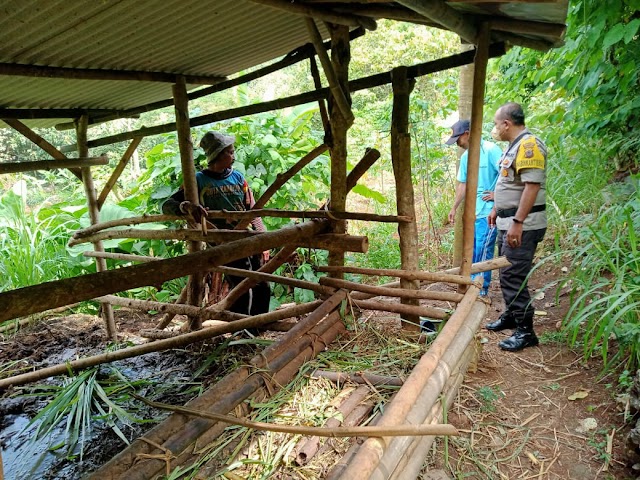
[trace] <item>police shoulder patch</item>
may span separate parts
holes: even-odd
[[[519,147],[515,162],[516,164],[516,171],[518,174],[520,170],[529,168],[538,169],[545,169],[545,158],[540,149],[534,137],[528,137],[530,138],[523,139]]]

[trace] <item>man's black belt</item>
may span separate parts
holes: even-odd
[[[497,216],[501,218],[506,218],[510,217],[515,216],[516,212],[517,212],[517,208],[513,208],[509,209],[496,209]],[[541,205],[534,205],[531,209],[529,213],[533,213],[547,210],[546,209],[546,204]]]

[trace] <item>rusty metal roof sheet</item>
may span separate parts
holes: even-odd
[[[161,2],[148,0],[4,0],[0,5],[0,63],[5,64],[128,71],[165,72],[174,74],[227,77],[280,57],[310,41],[303,16],[244,0],[165,0]],[[171,83],[142,81],[70,79],[0,75],[0,108],[29,108],[33,109],[74,108],[122,110],[171,97]],[[568,0],[558,0],[553,3],[528,3],[521,1],[496,3],[449,1],[448,5],[457,10],[472,13],[561,23],[565,21]],[[54,119],[29,120],[31,126],[52,125],[61,121]],[[393,2],[363,2],[390,8],[401,7]],[[328,34],[323,22],[317,21],[321,34],[327,39]],[[310,5],[322,5],[314,0],[308,0]]]

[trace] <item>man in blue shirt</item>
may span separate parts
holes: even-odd
[[[494,191],[499,172],[499,162],[503,152],[498,146],[491,142],[482,140],[480,148],[479,169],[477,192],[475,231],[473,257],[473,263],[493,259],[497,232],[496,227],[490,228],[487,218],[491,212],[494,204]],[[452,125],[452,135],[445,143],[449,145],[456,144],[465,150],[460,159],[454,204],[449,213],[448,219],[450,223],[454,223],[456,211],[465,198],[465,193],[467,177],[468,153],[470,130],[470,120],[461,120]],[[487,296],[491,278],[491,270],[483,273],[472,275],[472,278],[483,275],[483,285],[480,295]]]

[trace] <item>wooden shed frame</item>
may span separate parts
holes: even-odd
[[[347,296],[359,307],[391,310],[403,316],[407,328],[419,330],[419,316],[449,320],[378,422],[384,433],[368,438],[333,474],[335,478],[415,478],[434,437],[391,436],[396,425],[440,423],[442,410],[451,402],[473,353],[473,338],[487,307],[476,299],[479,291],[469,274],[505,266],[503,258],[472,266],[473,235],[487,59],[505,54],[506,43],[544,50],[560,44],[565,25],[541,21],[523,21],[507,14],[495,15],[496,4],[513,8],[555,6],[566,14],[567,0],[484,2],[480,0],[402,0],[395,2],[354,0],[320,1],[251,0],[246,2],[301,17],[311,42],[299,47],[275,63],[230,80],[216,74],[69,67],[0,62],[0,78],[19,76],[40,79],[171,82],[173,97],[122,109],[70,105],[65,108],[24,108],[6,103],[0,110],[0,119],[48,153],[54,160],[0,164],[0,173],[68,167],[83,183],[92,226],[76,233],[71,242],[92,242],[97,273],[0,293],[0,322],[87,300],[100,300],[109,340],[118,341],[112,305],[166,311],[155,338],[168,338],[0,380],[1,389],[123,358],[184,345],[229,332],[265,325],[305,313],[310,314],[253,362],[251,368],[267,368],[271,379],[283,384],[317,351],[317,340],[327,345],[344,330],[336,309]],[[118,258],[142,263],[108,271],[105,258],[117,257],[103,250],[102,240],[135,233],[110,228],[156,221],[174,220],[178,218],[158,215],[100,224],[100,208],[143,137],[176,130],[179,144],[186,199],[198,203],[190,127],[301,104],[317,100],[325,129],[325,141],[278,178],[250,212],[213,212],[209,215],[239,219],[238,230],[213,231],[203,227],[169,232],[169,237],[188,241],[189,253],[178,258],[160,259],[119,254]],[[445,272],[420,272],[418,265],[417,232],[411,176],[411,141],[408,129],[409,99],[416,77],[473,62],[474,73],[468,172],[463,222],[463,260],[458,268]],[[380,155],[374,150],[367,151],[358,165],[347,175],[347,132],[354,119],[350,104],[350,92],[390,83],[393,91],[391,154],[396,186],[397,216],[382,216],[345,211],[347,194]],[[380,17],[435,26],[453,31],[476,49],[441,59],[353,80],[348,79],[351,40],[372,28]],[[194,441],[207,441],[219,434],[226,424],[176,413],[146,436],[148,441],[137,441],[94,474],[94,478],[151,478],[166,464],[158,458],[135,462],[137,454],[155,452],[158,445],[178,456],[172,465],[193,460],[188,448]],[[241,84],[309,58],[316,89],[300,95],[190,118],[188,101]],[[324,211],[286,212],[263,209],[271,195],[298,171],[327,149],[331,158],[330,198]],[[347,235],[346,219],[398,222],[401,269],[377,271],[344,267],[344,251],[367,251],[367,239]],[[234,301],[259,280],[275,281],[316,291],[323,300],[248,318],[228,311]],[[255,391],[269,389],[264,376],[254,376],[249,383],[250,367],[233,372],[193,403],[193,407],[226,414]],[[298,246],[312,245],[329,250],[328,276],[318,284],[274,276],[274,272]],[[91,125],[174,105],[176,121],[89,141],[86,134]],[[175,305],[122,299],[111,294],[189,275],[189,284]],[[202,306],[202,275],[208,270],[247,276],[225,299],[210,307]],[[90,167],[107,163],[104,157],[90,157],[89,148],[130,140],[129,146],[99,195],[93,181]],[[53,120],[59,129],[75,128],[77,144],[55,148],[31,129],[29,121]],[[420,306],[419,299],[445,299],[437,294],[419,291],[420,282],[448,282],[458,286],[458,292],[445,298],[458,304],[451,317],[440,308]],[[243,229],[258,214],[311,219],[301,224],[257,235]],[[230,270],[222,264],[280,246],[280,250],[258,273]],[[368,287],[341,280],[344,272],[395,275],[400,282],[380,287]],[[188,314],[190,333],[163,335],[162,330],[176,313]],[[378,295],[401,297],[401,303],[391,307],[369,299]],[[322,88],[315,60],[317,56],[329,85]],[[433,429],[432,434],[451,434],[446,425]],[[203,250],[203,241],[217,241],[220,245]],[[192,84],[210,84],[206,88],[189,92]],[[202,328],[202,320],[215,320],[210,327]],[[77,159],[65,155],[76,150]]]

